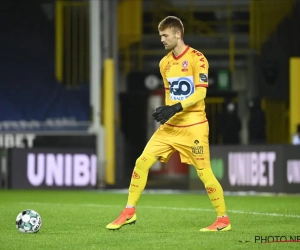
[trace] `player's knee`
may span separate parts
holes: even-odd
[[[146,153],[144,152],[136,161],[135,167],[142,170],[149,170],[153,164],[157,161],[156,157],[148,153]]]
[[[204,184],[205,186],[208,183],[213,183],[218,182],[211,168],[206,168],[202,169],[197,169],[197,173],[199,177]]]

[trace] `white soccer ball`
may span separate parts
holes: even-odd
[[[26,209],[19,213],[16,219],[16,227],[20,233],[37,233],[40,229],[42,225],[42,220],[40,215],[35,211],[30,209]]]

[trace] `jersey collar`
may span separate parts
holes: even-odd
[[[190,47],[187,45],[185,50],[178,56],[175,56],[172,51],[172,55],[175,60],[179,60],[182,56],[184,56],[187,51],[188,51]]]

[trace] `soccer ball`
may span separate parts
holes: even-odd
[[[16,219],[16,227],[20,233],[37,233],[40,229],[42,225],[42,220],[39,214],[35,211],[30,209],[26,209],[19,213]]]

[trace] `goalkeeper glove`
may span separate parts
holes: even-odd
[[[163,124],[166,122],[173,116],[177,113],[183,110],[181,103],[180,102],[174,105],[170,105],[172,106],[167,105],[156,108],[155,112],[152,115],[154,119],[162,124]]]

